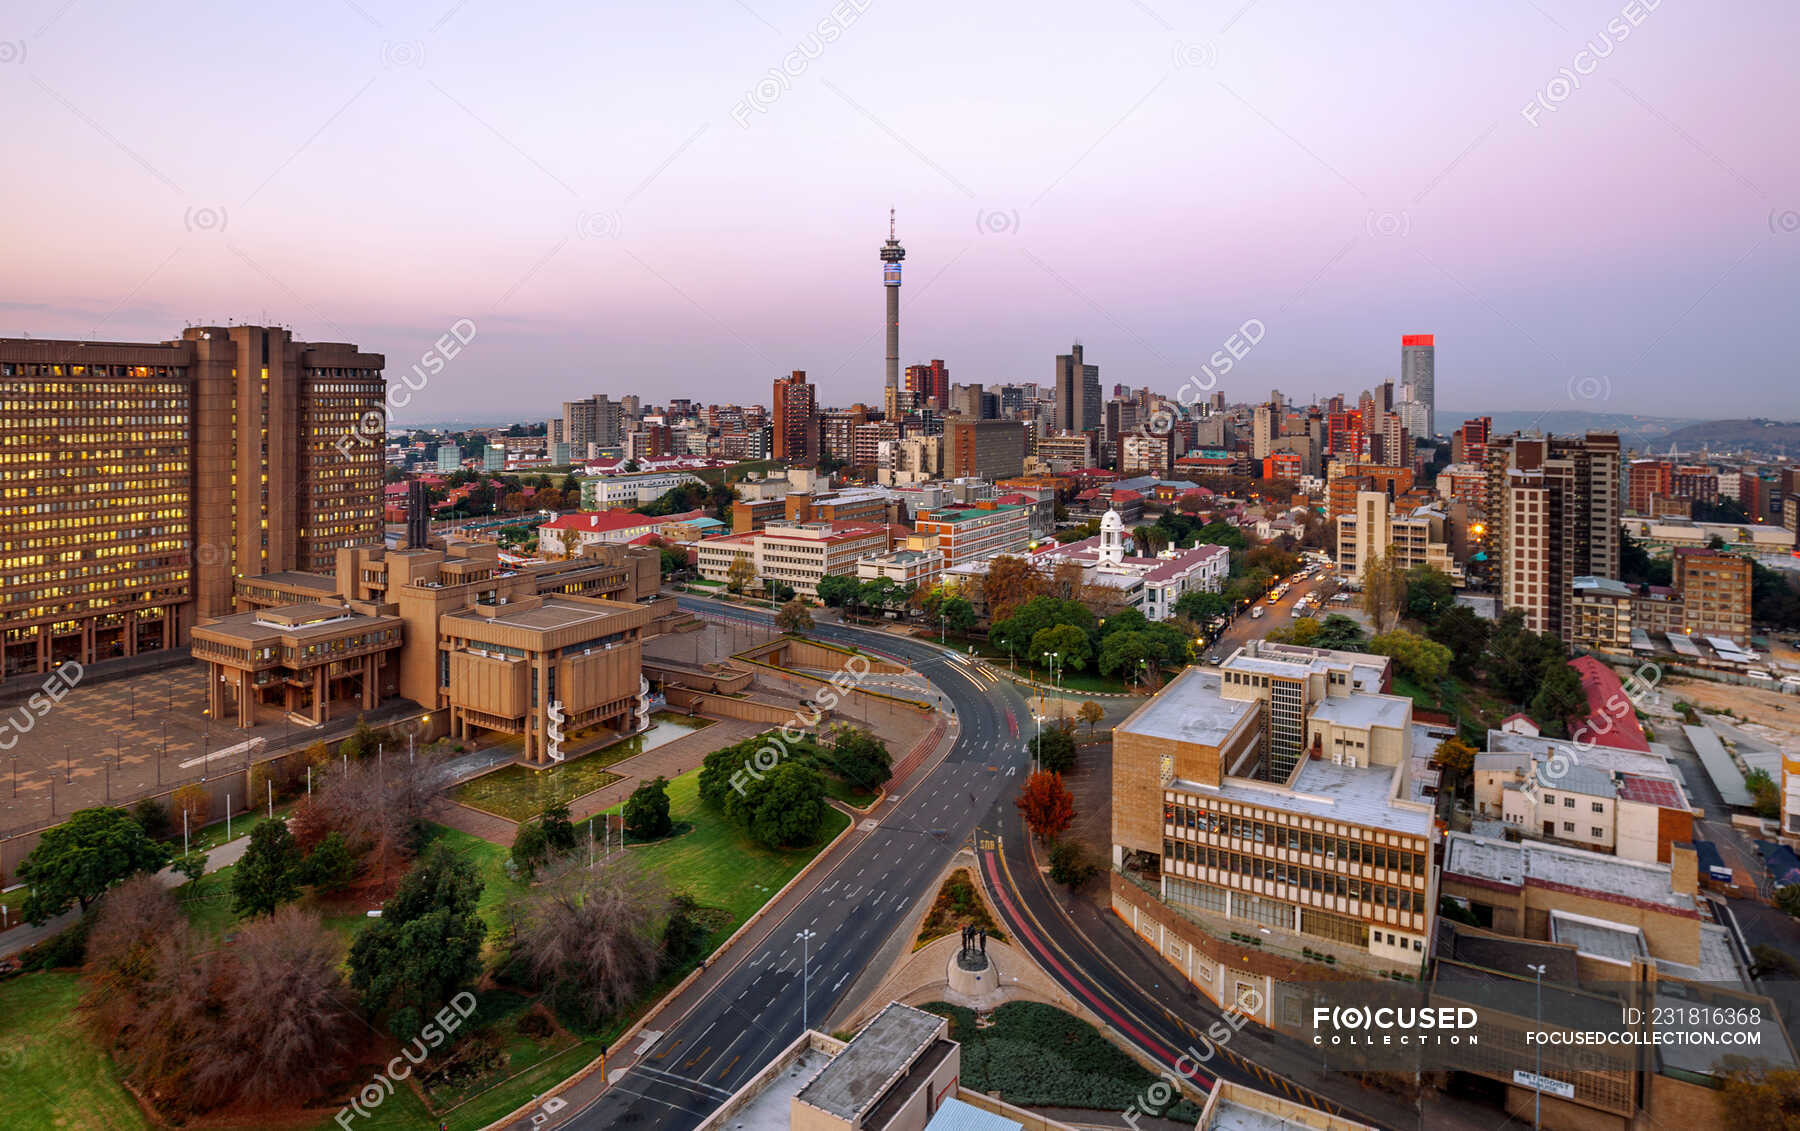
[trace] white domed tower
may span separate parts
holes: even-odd
[[[1101,520],[1099,560],[1102,565],[1110,564],[1115,565],[1121,564],[1125,555],[1125,531],[1122,518],[1115,509],[1109,509]]]

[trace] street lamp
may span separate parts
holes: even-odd
[[[1541,1127],[1542,1063],[1542,1044],[1541,1039],[1538,1043],[1536,1058],[1536,1068],[1534,1072],[1534,1131]],[[1542,1028],[1542,1000],[1541,991],[1542,977],[1546,969],[1546,964],[1526,964],[1528,969],[1534,972],[1536,980],[1536,1013],[1538,1026]]]
[[[809,929],[804,929],[795,936],[803,945],[803,961],[802,965],[803,977],[803,1032],[809,1028],[809,946],[810,940],[816,934]]]

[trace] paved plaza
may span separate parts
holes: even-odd
[[[127,803],[203,776],[243,768],[248,756],[259,760],[275,752],[340,737],[355,725],[353,713],[315,729],[267,711],[255,728],[218,727],[205,715],[204,668],[185,665],[101,682],[80,682],[40,716],[25,701],[0,707],[0,750],[0,834],[35,827],[86,806]],[[401,701],[367,714],[372,723],[417,712]]]

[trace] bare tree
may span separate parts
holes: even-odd
[[[87,941],[84,971],[88,987],[84,1003],[97,1027],[109,1039],[115,1038],[132,1021],[146,988],[158,971],[159,957],[167,940],[184,935],[189,927],[173,894],[155,875],[143,873],[126,880],[109,891],[102,900]]]
[[[564,858],[562,874],[544,884],[525,910],[516,945],[530,972],[547,988],[562,1010],[577,1012],[586,1023],[597,1025],[632,1002],[656,976],[660,955],[660,927],[668,912],[668,893],[636,863],[624,857],[592,867],[572,866],[571,858]]]
[[[412,764],[400,756],[350,763],[334,771],[297,817],[296,839],[306,848],[332,830],[340,833],[353,853],[365,855],[378,874],[385,877],[390,867],[413,856],[419,826],[425,819],[433,792],[424,763]]]
[[[193,1081],[195,1103],[204,1108],[239,1102],[262,1106],[313,1098],[340,1075],[356,1028],[341,970],[343,944],[312,914],[290,905],[243,928],[230,948],[226,976],[218,987],[218,1017],[196,1059]]]

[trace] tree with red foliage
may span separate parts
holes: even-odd
[[[1030,831],[1042,840],[1054,841],[1071,825],[1075,815],[1073,796],[1064,784],[1060,772],[1041,771],[1029,775],[1016,802]]]

